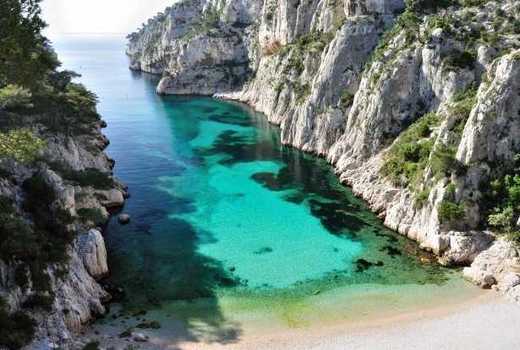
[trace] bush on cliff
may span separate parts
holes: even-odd
[[[44,141],[36,136],[28,129],[17,129],[4,133],[0,133],[0,157],[10,158],[23,163],[28,163],[35,160],[45,145]]]
[[[465,215],[465,207],[463,203],[456,203],[450,200],[444,200],[440,205],[438,209],[438,218],[441,223],[453,223],[457,220],[463,219]]]
[[[28,222],[19,215],[12,201],[5,197],[0,197],[0,233],[0,259],[7,262],[18,264],[15,278],[19,286],[27,287],[30,280],[35,291],[49,291],[50,283],[46,268],[51,264],[64,264],[68,258],[67,248],[74,238],[73,233],[67,230],[66,226],[71,220],[70,215],[61,211],[49,212],[55,197],[54,189],[49,186],[41,176],[36,175],[24,182],[23,187],[25,196],[23,207],[30,217],[33,223]]]
[[[439,119],[436,114],[431,113],[424,116],[411,125],[408,129],[401,134],[390,149],[385,158],[383,166],[381,170],[384,175],[389,178],[394,185],[403,186],[413,186],[422,180],[423,173],[427,166],[429,157],[433,147],[433,141],[430,137],[434,127],[438,125]]]
[[[75,170],[66,164],[54,161],[47,161],[47,163],[51,169],[57,173],[64,179],[72,182],[80,186],[85,187],[89,186],[101,190],[107,190],[113,188],[115,184],[113,177],[109,174],[101,171],[95,168],[88,168],[84,170]]]
[[[31,104],[32,95],[29,90],[13,84],[10,84],[0,89],[0,109],[10,110],[22,108],[29,108],[33,107],[32,102]]]
[[[36,324],[34,320],[26,314],[22,312],[17,312],[9,314],[5,301],[0,297],[0,348],[5,347],[9,349],[18,349],[28,344],[34,336]]]
[[[520,216],[520,175],[514,174],[512,175],[507,175],[491,182],[490,188],[486,194],[486,203],[493,203],[494,207],[488,212],[487,220],[487,224],[498,232],[506,235],[512,239],[520,243],[520,231],[516,224]]]
[[[38,89],[50,71],[55,70],[59,65],[54,52],[49,49],[49,41],[40,33],[46,24],[40,17],[41,11],[39,4],[42,0],[3,0],[1,4],[0,25],[0,88],[10,84],[15,84],[25,88]]]

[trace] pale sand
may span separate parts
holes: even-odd
[[[240,350],[244,349],[275,350],[323,349],[330,350],[359,349],[520,349],[520,305],[507,301],[493,291],[482,291],[474,287],[455,282],[453,286],[436,288],[424,287],[424,292],[418,287],[380,288],[376,291],[372,285],[356,289],[340,289],[310,298],[309,303],[287,306],[283,304],[267,310],[261,306],[252,306],[235,299],[223,300],[221,307],[228,318],[216,327],[195,318],[189,318],[189,332],[184,325],[186,321],[180,321],[172,315],[183,315],[183,308],[169,309],[148,313],[145,318],[149,320],[160,320],[162,327],[158,330],[136,330],[151,337],[148,343],[136,343],[117,337],[122,330],[139,322],[131,318],[124,321],[114,321],[117,325],[99,325],[94,328],[100,335],[90,334],[85,338],[100,340],[105,347],[125,348],[128,344],[139,345],[139,349],[218,350]],[[192,312],[193,305],[186,310]]]
[[[362,349],[472,349],[520,349],[520,306],[504,299],[493,292],[488,292],[483,295],[466,303],[455,306],[442,307],[355,324],[349,323],[319,328],[288,330],[267,334],[245,335],[235,344],[180,343],[171,349],[196,350],[240,350],[244,349],[295,350],[320,349],[327,350]]]

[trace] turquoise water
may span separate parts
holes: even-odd
[[[277,128],[268,124],[263,116],[242,105],[203,97],[160,97],[154,93],[157,77],[128,71],[123,38],[98,36],[84,37],[71,36],[56,39],[55,45],[64,66],[82,73],[81,81],[100,97],[99,111],[110,126],[105,131],[111,142],[108,153],[117,161],[115,174],[129,186],[131,197],[123,210],[133,218],[129,225],[121,226],[113,219],[104,232],[109,251],[110,281],[125,288],[123,307],[154,309],[188,300],[205,302],[193,304],[193,313],[218,314],[219,300],[228,296],[262,300],[263,306],[267,308],[281,300],[297,300],[338,288],[363,285],[443,285],[450,277],[450,273],[427,261],[428,257],[421,254],[416,245],[388,230],[347,187],[340,185],[331,168],[322,160],[281,145]]]

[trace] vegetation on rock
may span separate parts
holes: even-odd
[[[26,163],[34,161],[38,156],[39,152],[44,148],[45,142],[41,139],[37,137],[28,129],[18,129],[14,130],[11,130],[5,133],[0,133],[0,157],[11,158],[19,162]]]
[[[432,133],[439,122],[439,118],[437,114],[431,113],[424,116],[414,123],[405,131],[400,136],[390,149],[385,158],[385,162],[382,168],[382,173],[390,179],[395,185],[415,188],[423,179],[424,172],[428,165],[429,159],[434,145],[434,141],[431,137]]]
[[[9,313],[6,303],[1,297],[0,300],[0,347],[5,347],[8,349],[18,349],[28,344],[32,339],[34,335],[36,325],[34,320],[24,312],[19,312]]]
[[[0,13],[0,181],[0,258],[14,273],[14,283],[23,290],[21,304],[11,311],[4,303],[0,303],[0,348],[17,349],[29,343],[35,331],[35,322],[23,311],[29,309],[31,313],[51,310],[54,304],[53,280],[65,276],[71,244],[75,238],[76,226],[81,224],[60,201],[61,190],[55,182],[55,174],[49,171],[47,165],[54,163],[44,158],[45,150],[50,143],[84,135],[91,136],[99,130],[99,116],[96,110],[97,97],[83,86],[72,81],[78,75],[73,72],[58,70],[60,64],[49,42],[42,34],[45,24],[41,18],[40,0],[1,0]],[[69,166],[63,166],[65,180],[81,186],[90,186],[96,189],[110,189],[116,185],[111,175],[95,169],[72,171]]]

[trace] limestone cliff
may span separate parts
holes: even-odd
[[[109,143],[101,133],[102,120],[84,123],[85,131],[73,137],[60,132],[50,132],[32,116],[25,116],[24,123],[31,120],[35,133],[45,144],[36,162],[21,163],[9,158],[0,158],[0,198],[4,206],[7,202],[15,215],[8,218],[12,225],[21,225],[16,231],[2,233],[17,236],[12,239],[20,240],[26,255],[31,256],[32,262],[28,263],[23,258],[0,260],[0,296],[10,312],[26,312],[36,321],[34,338],[31,348],[67,347],[74,342],[74,335],[96,316],[105,313],[104,303],[110,300],[110,295],[96,281],[108,275],[107,256],[103,237],[97,227],[108,220],[109,214],[107,210],[122,206],[124,202],[125,188],[111,176],[114,162],[102,151]],[[41,229],[39,214],[47,217],[54,224],[51,234],[56,235],[55,240],[60,241],[62,233],[67,233],[71,240],[71,244],[62,242],[32,243],[31,232]],[[41,265],[44,258],[30,251],[39,249],[48,250],[47,254],[64,256],[64,260],[54,263],[50,261]],[[101,186],[86,175],[103,177],[105,183]],[[8,251],[10,243],[2,241],[2,249]],[[0,117],[9,118],[11,113],[4,113],[0,110]],[[24,241],[18,235],[24,235],[27,229],[27,235]],[[64,249],[63,255],[53,249]]]
[[[113,176],[114,162],[103,152],[109,143],[101,131],[105,124],[95,110],[96,97],[81,85],[72,82],[73,73],[49,70],[31,91],[10,85],[0,87],[0,94],[5,104],[0,104],[0,324],[0,348],[14,349],[30,344],[30,348],[77,348],[74,337],[86,324],[105,311],[104,304],[111,296],[96,282],[108,274],[107,254],[100,229],[109,219],[109,210],[123,205],[126,189]]]
[[[482,267],[483,252],[497,246],[507,246],[508,264],[502,264],[500,273],[490,268],[482,277],[467,270],[467,275],[479,282],[485,277],[504,290],[511,291],[520,281],[511,277],[520,271],[520,255],[512,242],[501,237],[494,243],[498,231],[519,232],[511,223],[517,221],[520,212],[501,202],[497,189],[487,185],[515,175],[520,149],[520,5],[517,1],[451,0],[441,1],[413,0],[186,0],[177,2],[129,37],[128,52],[132,69],[163,75],[156,91],[165,94],[205,94],[244,102],[264,113],[271,122],[280,125],[283,143],[326,157],[335,167],[339,177],[370,204],[389,227],[421,243],[423,248],[434,251],[444,264],[469,265],[476,259]],[[504,275],[510,283],[506,286],[500,283]],[[489,208],[490,201],[496,202],[496,208]],[[508,217],[497,225],[502,214]]]

